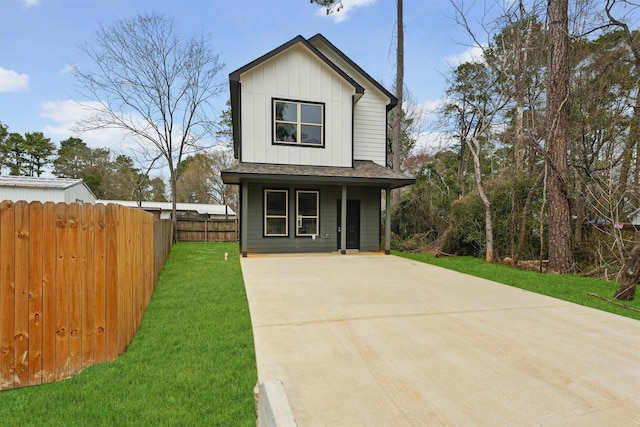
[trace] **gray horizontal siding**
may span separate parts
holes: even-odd
[[[324,253],[335,252],[338,246],[337,235],[337,207],[338,201],[341,197],[341,187],[336,185],[328,186],[309,185],[304,183],[286,185],[265,182],[263,183],[249,183],[248,188],[248,203],[246,231],[247,235],[247,253]],[[378,187],[348,187],[348,199],[360,200],[361,212],[360,247],[361,251],[378,251],[380,239],[380,207],[381,193]],[[289,237],[264,237],[263,194],[263,189],[289,189]],[[319,234],[315,240],[310,237],[295,237],[295,190],[318,190],[320,199]]]

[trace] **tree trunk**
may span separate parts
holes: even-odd
[[[482,199],[485,210],[485,236],[486,244],[485,261],[489,263],[493,263],[495,259],[494,252],[493,237],[493,233],[492,210],[491,205],[483,190],[483,195]]]
[[[177,242],[178,233],[177,224],[176,206],[177,186],[177,173],[172,171],[170,178],[171,191],[172,205],[172,216],[171,216],[173,227],[173,243]]]
[[[480,161],[480,145],[477,139],[473,137],[473,144],[467,140],[468,145],[473,157],[474,170],[477,189],[485,211],[485,262],[494,263],[493,231],[492,212],[491,204],[485,190],[483,182]]]
[[[547,186],[549,229],[549,269],[554,272],[563,273],[571,271],[574,265],[569,197],[569,184],[567,150],[567,136],[568,118],[566,106],[569,94],[568,41],[568,0],[549,0],[548,5],[549,27],[548,73],[547,80],[547,147],[548,177]]]
[[[640,239],[638,239],[627,260],[625,263],[623,278],[619,287],[614,294],[614,298],[620,300],[629,301],[633,300],[637,283],[640,279]]]
[[[398,103],[394,110],[394,118],[392,138],[392,168],[399,173],[401,168],[400,147],[401,131],[402,109],[403,97],[404,75],[404,38],[403,15],[403,0],[397,0],[397,48],[396,52],[397,56],[396,71],[396,96]],[[393,190],[393,194],[392,198],[394,205],[398,204],[400,197],[400,189]]]
[[[466,188],[464,180],[465,171],[467,163],[466,159],[467,155],[465,150],[466,144],[465,137],[463,136],[464,128],[464,121],[461,116],[460,123],[460,147],[458,159],[458,165],[457,182],[459,186],[460,190],[460,196],[463,197],[466,195]]]

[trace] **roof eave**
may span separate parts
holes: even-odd
[[[237,185],[241,184],[242,180],[282,182],[291,182],[294,180],[303,181],[311,183],[342,184],[355,184],[363,186],[368,186],[387,187],[394,189],[414,184],[417,181],[413,178],[377,178],[326,176],[304,175],[280,174],[258,173],[226,172],[221,173],[224,184]]]

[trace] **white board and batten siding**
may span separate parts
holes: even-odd
[[[354,109],[354,160],[370,160],[382,166],[386,166],[386,105],[390,102],[389,98],[333,51],[321,45],[317,45],[316,47],[330,60],[344,71],[365,89],[365,93],[356,103]]]
[[[364,96],[356,103],[354,111],[354,160],[370,160],[382,166],[386,166],[386,104],[382,103],[375,99],[370,90],[366,87]]]
[[[353,158],[352,147],[352,106],[355,89],[337,73],[302,46],[296,45],[244,73],[240,76],[242,95],[242,110],[241,114],[242,132],[242,162],[324,166],[351,167]],[[324,148],[289,145],[272,145],[272,98],[325,103]]]

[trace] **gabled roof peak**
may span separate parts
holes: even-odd
[[[351,85],[353,86],[357,94],[364,94],[364,88],[353,79],[343,70],[331,61],[306,39],[300,35],[299,35],[242,67],[229,74],[230,83],[240,82],[240,75],[254,68],[294,46],[300,44],[312,53],[332,69]]]

